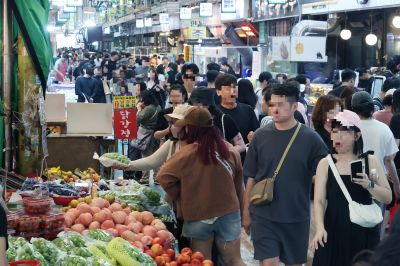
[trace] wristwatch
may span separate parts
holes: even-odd
[[[374,187],[374,182],[370,181],[370,185],[369,188],[367,188],[368,191],[372,190]]]

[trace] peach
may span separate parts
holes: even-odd
[[[71,230],[77,232],[81,234],[85,229],[85,227],[81,224],[76,224],[72,226],[71,225]]]
[[[129,226],[121,225],[119,226],[116,228],[115,228],[118,232],[120,238],[122,234],[122,233],[126,231],[130,231],[128,227]]]
[[[137,223],[138,223],[140,227],[140,231],[142,231],[144,227],[142,223],[138,221]]]
[[[76,216],[73,212],[67,212],[66,215],[67,218],[68,216],[71,220],[71,222],[74,222],[75,221],[77,217]]]
[[[109,208],[112,212],[122,211],[122,209],[121,205],[117,203],[113,203]]]
[[[96,229],[100,229],[101,225],[98,221],[96,221],[92,222],[89,226],[89,230]]]
[[[137,236],[133,232],[128,230],[129,231],[124,231],[121,235],[122,238],[128,241],[135,241]]]
[[[72,230],[69,228],[65,228],[63,231],[67,232]]]
[[[81,205],[78,211],[78,218],[81,214],[85,213],[89,213],[90,215],[91,211],[91,207],[90,206],[86,204],[87,205]]]
[[[86,202],[80,202],[77,206],[76,208],[79,212],[80,206],[84,205],[88,205],[87,204]]]
[[[114,237],[118,237],[118,231],[116,229],[112,228],[109,228],[105,230],[109,232],[110,232],[110,234],[111,232]]]
[[[151,223],[150,225],[154,227],[155,224],[160,223],[164,223],[159,219],[154,219]]]
[[[145,225],[150,225],[151,223],[154,219],[153,214],[151,212],[145,211],[143,212],[142,213],[142,223]]]
[[[104,221],[101,225],[101,229],[106,230],[110,228],[114,229],[114,222],[111,220],[108,220]]]
[[[164,242],[166,242],[169,236],[169,232],[168,232],[164,230],[161,230],[156,233],[157,237],[161,238]]]
[[[169,236],[168,236],[166,241],[168,242],[172,241],[175,237],[174,236],[171,232],[168,232]]]
[[[104,208],[109,208],[110,207],[110,203],[106,200],[104,200],[104,206],[103,204]]]
[[[76,217],[78,213],[78,210],[74,208],[71,209],[66,212],[69,213],[73,213]]]
[[[128,208],[126,208],[121,211],[124,211],[128,216],[131,212],[129,208]]]
[[[156,235],[157,231],[152,227],[150,226],[146,226],[143,228],[143,232],[145,236],[152,236],[150,237],[154,238],[158,235]]]
[[[91,206],[94,207],[98,207],[100,209],[104,207],[105,203],[104,204],[104,199],[100,198],[94,198],[92,201]]]
[[[94,220],[99,222],[101,223],[107,220],[108,216],[108,213],[102,210],[103,211],[101,211],[97,214],[95,214],[94,219]],[[98,215],[97,217],[99,218],[95,219],[96,215]]]
[[[121,211],[117,211],[112,214],[113,221],[117,224],[123,224],[125,222],[127,215],[125,212]]]
[[[127,216],[125,221],[125,225],[129,225],[131,223],[136,223],[137,220],[135,218],[131,216]]]
[[[85,226],[89,226],[92,223],[93,219],[92,215],[89,213],[82,213],[79,217],[80,222]],[[81,208],[82,210],[82,207]]]
[[[153,238],[149,236],[145,236],[141,238],[141,242],[145,245],[151,245],[151,243],[153,239]]]
[[[66,216],[64,222],[67,228],[70,228],[72,225],[72,219],[68,216]]]
[[[135,233],[138,234],[140,231],[140,227],[138,223],[133,223],[133,222],[129,224],[128,225],[129,230],[130,230]]]
[[[98,213],[102,210],[98,207],[91,207],[91,214],[93,215]]]
[[[142,215],[141,213],[137,211],[134,211],[130,213],[129,216],[133,216],[138,222],[142,222]]]
[[[81,224],[80,220],[78,219],[80,218],[77,218],[74,223],[75,224]]]
[[[145,236],[143,233],[138,233],[138,235],[140,238],[140,239]]]
[[[163,223],[158,223],[154,225],[154,227],[156,231],[165,230],[166,228],[165,224]]]

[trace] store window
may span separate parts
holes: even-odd
[[[400,14],[398,13],[395,12],[387,14],[386,27],[387,28],[386,45],[387,62],[389,59],[395,55],[399,55],[400,53],[400,28],[397,28],[393,26],[393,18],[398,15]]]

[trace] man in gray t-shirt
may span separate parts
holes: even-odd
[[[67,64],[68,56],[67,54],[63,54],[61,58],[57,60],[54,67],[54,71],[56,72],[56,81],[57,79],[60,83],[61,82],[64,80],[68,67],[68,62]]]
[[[294,113],[297,109],[299,90],[288,82],[275,88],[271,98],[271,110],[274,121],[256,131],[251,140],[244,165],[243,172],[248,178],[243,215],[243,226],[248,233],[251,227],[254,243],[254,259],[267,262],[268,265],[278,265],[279,259],[288,265],[300,265],[307,262],[307,256],[309,232],[310,210],[310,194],[313,174],[320,160],[328,155],[328,149],[318,134],[306,126],[302,125],[295,139],[286,156],[274,183],[273,199],[271,203],[261,206],[256,206],[250,203],[250,194],[255,184],[267,178],[272,178],[285,150],[296,130],[298,123],[294,117]]]
[[[150,69],[149,65],[150,65],[148,57],[143,57],[142,60],[142,66],[140,66],[135,69],[136,77],[136,81],[137,83],[144,82],[147,80],[148,76],[148,72]],[[149,87],[148,89],[150,89]]]

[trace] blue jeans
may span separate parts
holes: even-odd
[[[247,184],[248,178],[247,176],[243,176],[243,178],[245,189]]]

